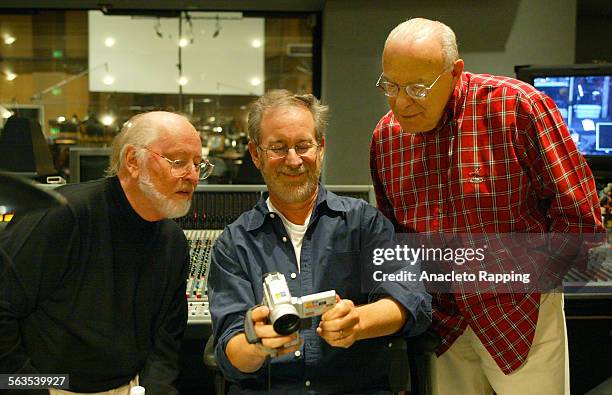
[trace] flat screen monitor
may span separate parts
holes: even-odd
[[[612,172],[612,65],[583,64],[566,66],[519,66],[515,67],[517,78],[531,84],[539,90],[545,93],[555,101],[568,127],[570,134],[578,149],[586,158],[595,173],[605,173],[609,176]]]
[[[70,183],[76,183],[98,179],[104,177],[107,168],[109,164],[110,152],[110,148],[84,147],[70,147]]]

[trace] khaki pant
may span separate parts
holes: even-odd
[[[138,386],[138,376],[137,376],[127,384],[117,388],[106,391],[94,393],[80,393],[74,392],[58,389],[49,389],[50,395],[129,395],[130,389],[135,386]]]
[[[569,395],[569,363],[563,299],[563,293],[542,294],[538,320],[533,343],[526,361],[520,368],[508,375],[504,374],[469,326],[466,330],[445,353],[438,357],[432,356],[432,386],[434,395],[460,394],[465,395],[491,395],[494,390],[497,395]]]

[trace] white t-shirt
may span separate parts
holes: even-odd
[[[274,206],[269,197],[266,201],[269,211],[278,214],[282,221],[284,225],[288,235],[292,243],[297,261],[298,273],[300,270],[300,260],[301,250],[303,239],[307,229],[312,210],[308,214],[305,220],[304,225],[298,225],[291,222]]]

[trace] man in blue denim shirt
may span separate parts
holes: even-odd
[[[208,283],[217,361],[226,378],[231,382],[230,393],[266,393],[269,385],[274,393],[388,393],[389,385],[389,335],[416,336],[428,327],[431,317],[431,300],[419,283],[388,281],[369,286],[368,278],[374,248],[390,245],[394,239],[393,226],[381,213],[364,201],[335,195],[318,183],[324,151],[327,110],[313,95],[298,95],[283,90],[269,92],[253,104],[249,113],[249,150],[255,164],[262,174],[268,189],[256,206],[227,227],[214,246],[211,270]],[[335,306],[313,322],[312,327],[300,331],[296,346],[297,333],[287,336],[278,335],[268,321],[269,308],[261,305],[253,310],[252,317],[256,334],[261,340],[259,344],[249,344],[243,329],[247,310],[263,301],[263,276],[271,272],[284,273],[292,297],[335,289],[338,296]],[[276,357],[269,356],[272,348]]]

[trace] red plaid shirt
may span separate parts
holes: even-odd
[[[591,172],[572,140],[561,115],[551,99],[527,84],[510,78],[464,72],[456,87],[439,127],[432,132],[411,134],[403,132],[391,112],[387,113],[376,126],[371,143],[371,170],[379,208],[396,226],[398,232],[500,233],[516,232],[533,233],[553,232],[570,233],[594,233],[603,229],[597,193]],[[505,374],[515,371],[526,359],[533,340],[538,317],[540,294],[456,294],[434,294],[433,307],[433,327],[443,338],[439,355],[446,351],[469,324]]]

